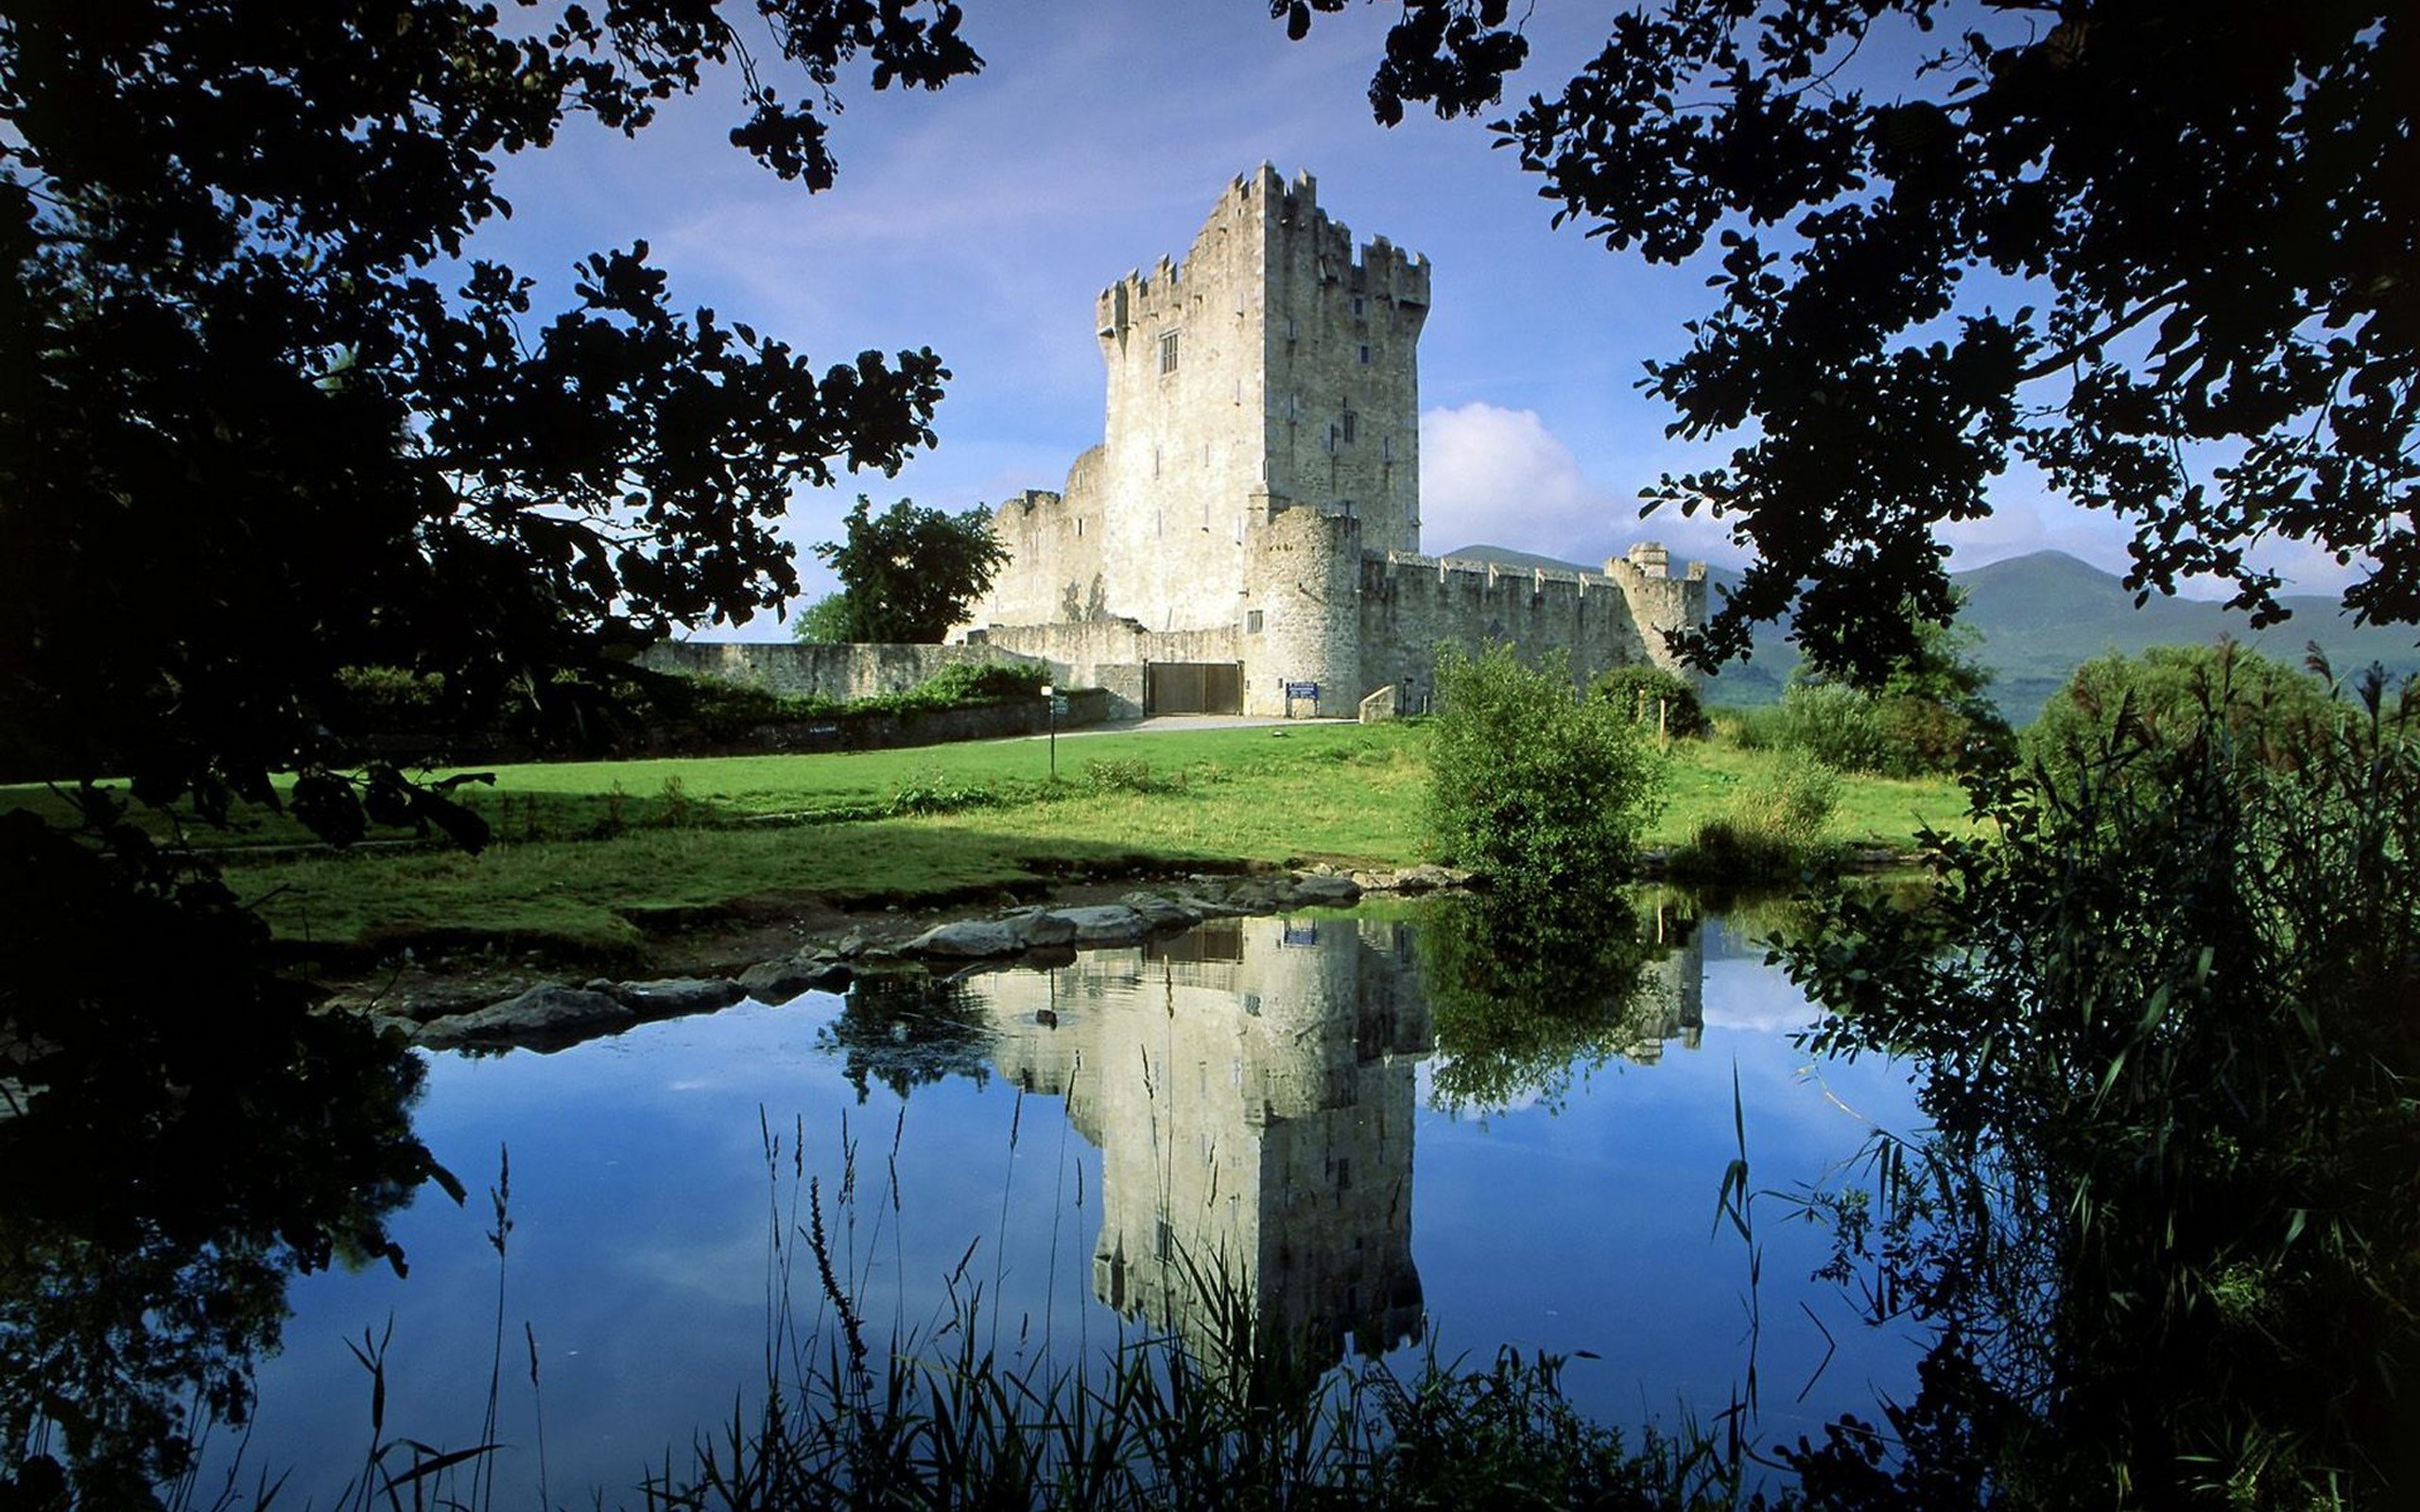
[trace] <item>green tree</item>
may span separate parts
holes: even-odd
[[[2205,737],[2216,720],[2227,738],[2243,746],[2255,759],[2276,764],[2297,761],[2308,750],[2324,747],[2320,737],[2348,713],[2323,679],[2273,661],[2230,641],[2215,646],[2152,646],[2136,657],[2114,652],[2083,664],[2048,701],[2022,743],[2026,756],[2056,782],[2070,780],[2078,766],[2137,746],[2174,746]]]
[[[1610,668],[1590,682],[1589,696],[1605,701],[1641,724],[1683,738],[1702,735],[1708,726],[1697,687],[1690,679],[1657,666],[1634,665]]]
[[[1428,833],[1443,856],[1489,875],[1499,887],[1607,886],[1633,860],[1639,835],[1660,810],[1666,765],[1648,730],[1607,701],[1581,697],[1559,653],[1528,667],[1501,642],[1472,657],[1450,645],[1440,649],[1436,670],[1437,709],[1429,740]]]
[[[1882,1314],[1913,1314],[1942,1330],[1919,1400],[1893,1413],[1900,1461],[1885,1468],[1847,1432],[1806,1458],[1819,1505],[1952,1505],[1939,1477],[1999,1488],[1996,1505],[2403,1506],[2420,1482],[2405,1369],[2420,1350],[2420,1122],[2410,1096],[2420,1048],[2420,701],[2371,679],[2342,718],[2276,730],[2290,759],[2239,737],[2254,692],[2222,688],[2159,739],[2122,744],[2049,786],[2009,782],[1981,795],[1988,833],[1933,840],[1934,905],[1917,911],[1841,891],[1823,902],[1821,928],[1781,952],[1827,1011],[1817,1051],[1894,1053],[1924,1068],[1918,1096],[1930,1134],[1879,1144],[1869,1188],[1819,1203],[1840,1225],[1842,1276],[1858,1275]]]
[[[867,643],[939,643],[987,588],[1011,555],[993,533],[989,512],[980,507],[954,515],[900,499],[878,516],[872,515],[870,499],[861,494],[846,519],[844,541],[820,542],[815,549],[842,578],[850,641]]]
[[[1793,670],[1777,716],[1782,743],[1805,751],[1835,769],[1905,777],[1954,772],[2006,760],[2014,751],[2014,735],[1987,694],[1995,674],[1973,658],[1979,637],[1964,625],[1944,626],[1915,618],[1911,649],[1892,662],[1879,683],[1858,686],[1844,675],[1829,675],[1804,662]]]
[[[1441,897],[1421,909],[1416,943],[1440,1057],[1432,1077],[1433,1099],[1442,1108],[1488,1114],[1533,1101],[1559,1111],[1574,1081],[1617,1056],[1644,1061],[1658,1057],[1664,1040],[1681,1031],[1677,1011],[1649,969],[1654,958],[1685,939],[1696,921],[1657,919],[1651,935],[1628,896],[1606,888],[1489,891]]]
[[[459,0],[130,0],[98,9],[31,0],[0,14],[0,727],[41,776],[76,780],[81,823],[54,827],[25,808],[0,812],[0,1489],[46,1503],[63,1470],[28,1446],[58,1445],[87,1504],[133,1504],[183,1469],[187,1402],[234,1417],[253,1349],[274,1344],[282,1270],[395,1252],[384,1216],[439,1171],[407,1127],[417,1066],[361,1022],[316,1013],[302,985],[282,979],[264,927],[205,866],[156,848],[90,780],[130,775],[136,799],[221,816],[233,799],[277,803],[269,774],[291,771],[297,816],[337,841],[377,822],[436,824],[475,843],[477,818],[389,765],[348,770],[339,730],[371,667],[474,716],[513,703],[539,724],[579,717],[571,694],[671,627],[752,617],[795,591],[792,550],[775,531],[792,491],[860,468],[890,471],[925,444],[946,371],[929,350],[865,353],[821,370],[779,337],[675,304],[644,243],[582,259],[569,309],[534,316],[533,282],[476,254],[503,158],[547,145],[575,113],[629,134],[724,65],[745,94],[735,144],[812,191],[833,179],[823,110],[846,72],[931,88],[979,67],[947,0],[784,0],[500,8]],[[783,63],[801,75],[797,102],[782,98]]]
[[[1557,209],[1613,249],[1676,265],[1719,248],[1718,308],[1690,325],[1691,350],[1650,368],[1644,387],[1674,408],[1673,433],[1693,439],[1746,436],[1721,465],[1661,479],[1649,501],[1724,521],[1757,561],[1691,649],[1710,665],[1744,653],[1752,627],[1794,611],[1794,636],[1817,663],[1877,681],[1912,645],[1903,606],[1945,624],[1953,612],[1937,527],[1990,513],[1985,488],[2014,461],[2032,465],[2065,498],[2132,521],[2135,587],[2166,592],[2186,575],[2226,579],[2259,625],[2280,617],[2276,577],[2249,554],[2264,542],[2305,542],[2363,567],[2343,602],[2367,621],[2419,620],[2420,282],[2411,274],[2420,239],[2420,146],[2410,128],[2420,18],[2391,0],[1664,0],[1616,15],[1605,46],[1564,84],[1493,125]],[[1405,0],[1369,92],[1383,123],[1424,102],[1444,117],[1485,111],[1530,52],[1506,0]],[[1274,6],[1296,36],[1345,0]]]
[[[804,644],[845,644],[852,640],[853,613],[847,593],[842,592],[822,595],[794,616],[791,625],[794,641]]]
[[[574,113],[629,134],[726,63],[749,112],[733,139],[779,174],[820,189],[834,173],[821,108],[846,69],[866,66],[873,82],[936,86],[977,68],[953,4],[810,0],[500,9],[461,0],[356,0],[339,5],[134,0],[98,14],[49,2],[11,7],[0,31],[0,727],[43,733],[50,776],[131,775],[146,799],[269,800],[268,771],[303,771],[313,815],[339,835],[360,826],[362,787],[333,768],[327,717],[346,667],[442,674],[447,696],[472,709],[559,703],[558,673],[702,620],[743,621],[795,591],[792,551],[774,525],[796,487],[828,485],[842,467],[893,470],[930,432],[945,369],[930,351],[862,354],[820,371],[786,341],[707,311],[679,312],[644,243],[582,260],[570,309],[533,316],[533,282],[476,254],[475,230],[507,208],[495,186],[500,159],[547,145]],[[802,74],[799,101],[782,98],[780,62]],[[391,816],[412,790],[388,782],[378,804]]]

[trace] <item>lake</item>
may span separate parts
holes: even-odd
[[[1611,916],[1636,937],[1546,976],[1512,972],[1508,989],[1538,1000],[1491,1003],[1461,903],[1213,921],[1181,936],[942,984],[913,976],[647,1026],[550,1054],[433,1055],[413,1120],[420,1138],[472,1191],[459,1208],[430,1188],[389,1221],[411,1272],[340,1268],[294,1280],[283,1350],[258,1364],[258,1404],[238,1475],[291,1469],[285,1502],[334,1503],[371,1442],[371,1380],[351,1348],[384,1335],[386,1434],[447,1448],[478,1442],[492,1372],[501,1379],[495,1488],[511,1502],[534,1498],[542,1469],[556,1502],[616,1501],[760,1390],[780,1277],[808,1323],[820,1305],[815,1267],[797,1242],[815,1200],[834,1263],[877,1341],[931,1331],[967,1298],[1005,1356],[1069,1363],[1148,1328],[1194,1338],[1207,1326],[1185,1269],[1205,1261],[1236,1276],[1265,1323],[1300,1330],[1329,1358],[1373,1354],[1409,1371],[1427,1349],[1484,1365],[1501,1346],[1566,1355],[1565,1388],[1591,1416],[1616,1424],[1712,1418],[1753,1386],[1755,1434],[1781,1442],[1910,1386],[1920,1340],[1858,1323],[1853,1300],[1811,1278],[1829,1244],[1786,1199],[1852,1159],[1876,1125],[1905,1130],[1913,1117],[1906,1071],[1879,1058],[1819,1066],[1790,1042],[1811,1010],[1733,920],[1665,893]],[[1754,1197],[1753,1246],[1717,1208],[1743,1133]],[[492,1196],[509,1161],[508,1228],[500,1260]],[[233,1457],[221,1429],[205,1488]]]

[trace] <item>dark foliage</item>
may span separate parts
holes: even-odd
[[[2407,1506],[2416,1485],[2413,1366],[2420,1354],[2420,1111],[2411,1095],[2420,1045],[2420,703],[2371,680],[2342,720],[2256,730],[2259,712],[2230,706],[2251,695],[2215,683],[2192,730],[2118,720],[2035,782],[1982,791],[1979,808],[1999,838],[1934,841],[1937,903],[1913,913],[1833,897],[1818,933],[1782,954],[1832,1015],[1813,1039],[1819,1052],[1889,1051],[1922,1064],[1927,1139],[1877,1143],[1867,1187],[1820,1198],[1842,1241],[1837,1274],[1865,1286],[1877,1316],[1922,1318],[1942,1332],[1919,1398],[1892,1413],[1902,1453],[1884,1466],[1859,1429],[1800,1454],[1809,1490],[1844,1505],[1941,1505],[1944,1486],[2009,1505]]]
[[[113,819],[106,800],[88,795],[97,844],[60,834],[22,811],[0,819],[0,1501],[61,1470],[85,1506],[138,1506],[186,1466],[195,1435],[214,1421],[241,1424],[250,1410],[251,1360],[279,1342],[286,1276],[332,1263],[403,1263],[384,1219],[430,1179],[461,1195],[409,1129],[422,1068],[400,1045],[353,1017],[318,1014],[302,988],[272,975],[266,928],[213,876],[198,874]],[[18,1458],[44,1427],[60,1465]]]
[[[1983,490],[2014,459],[2040,468],[2059,493],[2135,522],[2133,586],[2146,593],[2195,574],[2228,579],[2258,625],[2275,617],[2277,578],[2246,556],[2264,541],[2305,541],[2367,568],[2343,599],[2365,621],[2420,621],[2414,431],[2420,412],[2420,157],[2409,102],[2420,93],[2420,30],[2409,7],[2375,0],[2277,5],[2266,0],[1666,0],[1616,17],[1604,49],[1564,85],[1495,125],[1557,211],[1615,249],[1674,264],[1719,246],[1718,309],[1691,326],[1692,351],[1651,367],[1644,387],[1678,411],[1672,432],[1694,439],[1747,433],[1725,465],[1661,480],[1649,501],[1725,520],[1758,561],[1692,649],[1710,665],[1744,653],[1752,627],[1794,611],[1794,636],[1819,664],[1877,680],[1910,645],[1904,606],[1937,623],[1952,614],[1937,526],[1989,513]],[[1370,92],[1382,122],[1421,102],[1450,117],[1491,106],[1527,51],[1501,0],[1406,0]]]
[[[870,500],[861,494],[847,519],[844,541],[818,543],[817,553],[830,562],[843,583],[848,642],[889,644],[938,644],[985,591],[1011,553],[994,538],[988,512],[979,507],[954,515],[900,499],[877,517],[872,514]]]
[[[517,698],[544,718],[559,700],[551,674],[700,620],[743,621],[795,590],[791,551],[772,528],[796,486],[829,484],[841,467],[891,469],[923,443],[945,371],[929,351],[864,354],[820,371],[784,341],[704,311],[678,314],[644,244],[586,258],[570,310],[533,317],[530,281],[487,260],[458,264],[479,224],[510,211],[494,183],[497,159],[544,146],[575,112],[627,134],[720,64],[736,64],[750,115],[733,138],[777,172],[820,188],[834,172],[819,100],[856,63],[874,82],[935,86],[976,68],[954,5],[782,0],[750,9],[753,46],[717,2],[506,12],[453,0],[66,6],[12,6],[0,35],[0,724],[43,733],[59,777],[130,774],[143,799],[270,800],[266,773],[314,765],[343,667],[388,666],[443,678],[443,696],[473,710]],[[319,812],[341,833],[358,795],[332,780]],[[759,50],[805,75],[802,99],[783,101]]]

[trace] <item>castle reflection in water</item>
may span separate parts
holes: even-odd
[[[1422,1339],[1424,1293],[1411,1251],[1412,1143],[1420,1068],[1437,1045],[1409,924],[1381,919],[1267,917],[1214,920],[1185,935],[1132,948],[1088,951],[1060,968],[974,976],[964,988],[992,1022],[999,1073],[1028,1091],[1063,1098],[1073,1124],[1101,1153],[1101,1226],[1094,1255],[1094,1293],[1106,1306],[1179,1331],[1201,1351],[1219,1343],[1212,1276],[1237,1287],[1263,1335],[1296,1339],[1320,1361],[1389,1350]],[[1701,1033],[1703,964],[1694,932],[1679,932],[1645,970],[1618,1054],[1652,1061],[1668,1040],[1695,1049]]]

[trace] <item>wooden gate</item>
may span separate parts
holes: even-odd
[[[1145,711],[1147,714],[1206,713],[1242,713],[1242,671],[1240,663],[1194,663],[1152,662],[1145,666]]]

